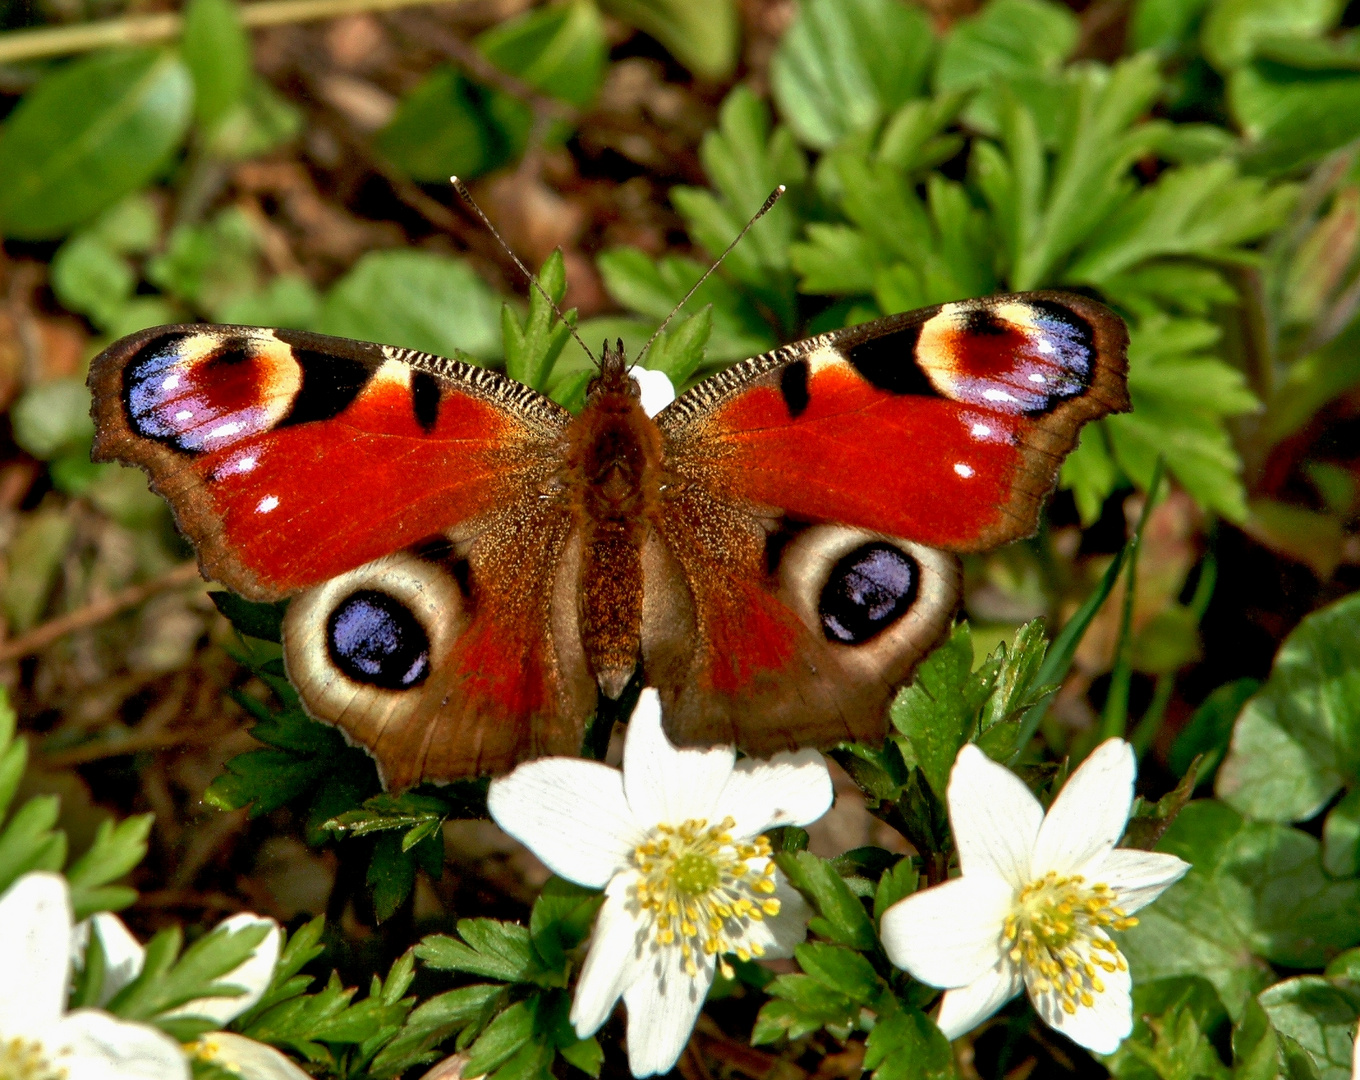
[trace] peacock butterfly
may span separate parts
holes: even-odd
[[[637,668],[661,693],[668,733],[679,745],[733,743],[752,754],[884,737],[886,702],[951,625],[961,589],[957,552],[980,551],[1030,534],[1082,423],[1127,408],[1124,324],[1104,306],[1077,295],[1037,292],[955,302],[826,333],[742,362],[694,386],[653,418],[645,414],[621,348],[607,348],[579,416],[497,372],[417,351],[281,329],[196,325],[154,327],[115,342],[91,363],[96,459],[141,465],[197,548],[203,573],[256,601],[293,597],[282,628],[285,665],[307,711],[370,750],[389,789],[506,770],[526,757],[578,753],[599,692],[617,698]]]

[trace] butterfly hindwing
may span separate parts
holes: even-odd
[[[661,688],[673,736],[687,743],[731,738],[750,752],[882,735],[885,705],[919,660],[947,633],[958,600],[961,576],[952,553],[984,549],[1031,534],[1082,422],[1128,408],[1125,380],[1127,335],[1121,321],[1100,304],[1070,294],[1034,293],[957,302],[825,334],[741,363],[695,387],[659,415],[672,494],[658,520],[673,559],[654,584],[692,604],[692,645],[654,635],[650,667],[669,680]]]
[[[197,548],[205,574],[256,600],[295,595],[284,625],[285,662],[311,715],[339,725],[374,753],[389,784],[403,788],[424,774],[454,776],[504,770],[521,758],[548,752],[575,753],[595,698],[580,652],[571,582],[561,581],[569,559],[571,518],[538,496],[555,475],[569,413],[518,383],[472,365],[402,349],[292,331],[220,326],[158,327],[122,340],[94,360],[90,375],[97,435],[93,456],[143,466]]]

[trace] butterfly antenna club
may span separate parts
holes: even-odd
[[[673,309],[641,349],[634,363],[640,363],[642,359],[675,316],[696,293],[704,283],[718,268],[726,257],[740,242],[755,223],[769,211],[786,191],[786,185],[780,184],[770,194],[762,205],[753,215],[737,235]]]
[[[451,176],[450,181],[458,195],[472,210],[525,277],[529,284],[538,291],[568,329],[572,336],[598,368],[601,362],[594,352],[590,350],[558,305],[544,288],[537,278],[525,265],[501,235],[482,209],[473,198],[469,190],[459,177]],[[768,201],[760,213],[772,205],[772,201]]]

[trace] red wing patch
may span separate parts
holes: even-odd
[[[1026,294],[944,305],[829,334],[750,360],[697,387],[659,417],[669,439],[668,460],[677,473],[742,500],[807,521],[837,522],[956,551],[984,549],[1029,534],[1082,422],[1128,407],[1124,383],[1126,334],[1119,319],[1095,302],[1052,294]]]
[[[166,496],[210,575],[253,598],[278,598],[442,532],[528,494],[555,467],[556,440],[570,416],[520,385],[483,369],[407,351],[294,332],[224,327],[167,327],[126,338],[94,361],[89,379],[96,398],[96,460],[121,459],[148,469],[155,489]]]

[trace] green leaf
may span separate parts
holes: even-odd
[[[1221,71],[1226,72],[1246,62],[1253,55],[1256,45],[1263,40],[1293,37],[1312,37],[1329,28],[1339,16],[1344,5],[1340,0],[1218,0],[1210,8],[1203,25],[1200,40],[1205,58]]]
[[[958,21],[942,45],[933,80],[936,92],[981,89],[966,112],[967,121],[987,134],[998,133],[997,93],[992,87],[1005,83],[1013,89],[1040,87],[1053,81],[1065,59],[1076,45],[1079,31],[1076,18],[1065,7],[1042,0],[991,0],[977,15]]]
[[[1275,176],[1294,172],[1355,139],[1360,132],[1360,78],[1352,71],[1319,71],[1294,68],[1264,59],[1240,68],[1228,80],[1228,102],[1237,124],[1252,141],[1240,156],[1245,170]]]
[[[1328,813],[1323,826],[1323,864],[1328,873],[1335,877],[1350,877],[1360,873],[1360,787],[1348,792]]]
[[[783,36],[770,65],[771,89],[782,116],[802,142],[817,149],[827,150],[849,136],[871,131],[908,99],[921,96],[935,45],[929,19],[922,9],[894,0],[801,0],[797,18]]]
[[[1315,816],[1343,785],[1360,778],[1360,636],[1360,595],[1351,595],[1307,617],[1292,632],[1278,651],[1269,679],[1238,716],[1231,747],[1219,771],[1216,786],[1218,795],[1238,810],[1261,820],[1302,821]]]
[[[22,875],[34,870],[59,871],[65,861],[67,847],[64,833],[54,830],[59,810],[59,799],[55,796],[34,796],[18,807],[0,833],[0,895]]]
[[[806,161],[785,127],[771,128],[769,110],[747,87],[739,86],[727,95],[720,110],[718,130],[706,133],[699,154],[716,192],[692,187],[674,187],[670,196],[694,240],[716,258],[733,240],[778,184],[798,186],[806,176]],[[753,293],[773,310],[782,323],[790,326],[794,320],[793,287],[788,250],[797,224],[790,194],[755,224],[724,262],[724,272],[752,289]]]
[[[877,940],[873,925],[860,901],[851,891],[829,861],[820,859],[805,850],[793,854],[779,853],[774,858],[794,886],[810,898],[819,914],[810,921],[809,928],[837,943],[856,949],[865,950],[875,948]]]
[[[285,600],[274,603],[251,602],[234,593],[223,590],[210,591],[208,595],[220,613],[230,621],[235,629],[241,634],[276,643],[281,642],[281,626],[289,602]]]
[[[246,960],[269,933],[270,927],[263,923],[234,929],[219,927],[190,946],[180,956],[181,933],[177,927],[158,933],[147,946],[145,963],[139,975],[116,994],[106,1008],[116,1016],[134,1020],[153,1020],[165,1012],[199,998],[240,996],[244,988],[220,980]]]
[[[257,255],[258,239],[254,226],[239,208],[229,207],[202,225],[182,225],[175,228],[167,239],[165,249],[147,262],[146,273],[148,280],[170,294],[216,318],[224,306],[242,296],[255,292],[259,282]]]
[[[489,919],[461,919],[456,928],[462,940],[445,935],[429,935],[416,948],[416,955],[429,966],[437,969],[462,971],[507,982],[556,982],[559,973],[544,966],[544,962],[534,947],[530,930],[522,925]]]
[[[1139,924],[1122,935],[1121,945],[1130,963],[1135,983],[1172,976],[1199,975],[1213,983],[1230,1015],[1240,1018],[1248,998],[1271,980],[1266,960],[1295,967],[1320,966],[1327,956],[1360,940],[1360,929],[1349,914],[1360,899],[1360,882],[1331,882],[1322,869],[1319,844],[1313,837],[1284,825],[1246,820],[1221,802],[1199,801],[1186,806],[1157,846],[1193,864],[1190,872],[1152,905],[1139,913]]]
[[[730,76],[737,62],[740,40],[736,4],[731,0],[604,0],[603,6],[610,13],[656,38],[689,71],[705,80],[720,81]]]
[[[14,405],[11,412],[15,441],[32,455],[45,460],[59,456],[70,450],[87,446],[93,435],[93,424],[89,417],[90,395],[82,380],[75,378],[63,378],[40,383],[28,389]]]
[[[1239,679],[1216,688],[1195,711],[1172,745],[1167,761],[1174,773],[1183,776],[1197,757],[1201,757],[1196,784],[1212,777],[1227,750],[1235,720],[1247,701],[1261,687],[1258,679]]]
[[[377,836],[367,871],[366,882],[371,891],[376,919],[381,922],[391,917],[409,896],[415,884],[416,857],[402,847],[402,838],[388,832]]]
[[[1244,521],[1247,511],[1239,457],[1222,420],[1258,409],[1257,399],[1247,390],[1242,374],[1208,353],[1217,343],[1221,332],[1215,324],[1199,320],[1162,317],[1145,322],[1131,329],[1129,385],[1134,411],[1103,421],[1114,458],[1127,475],[1146,490],[1159,458],[1199,503],[1234,521]]]
[[[1228,1080],[1229,1071],[1217,1053],[1213,1038],[1228,1018],[1212,985],[1203,979],[1189,977],[1158,980],[1133,988],[1135,1027],[1115,1053],[1105,1059],[1112,1075],[1122,1080],[1159,1080],[1163,1078],[1184,1078],[1188,1080]]]
[[[1352,1051],[1356,1022],[1360,1015],[1360,988],[1345,980],[1330,980],[1315,975],[1288,979],[1268,988],[1259,995],[1259,1001],[1277,1032],[1296,1041],[1306,1051],[1316,1067],[1320,1080],[1347,1080],[1351,1077]]]
[[[71,900],[75,921],[81,921],[96,912],[118,910],[133,903],[137,896],[136,890],[128,886],[117,886],[110,884],[129,873],[146,855],[154,814],[133,815],[117,823],[106,819],[100,823],[90,848],[64,871],[72,893]]]
[[[301,132],[304,122],[302,111],[263,78],[253,76],[248,79],[242,99],[221,117],[205,134],[204,147],[210,155],[222,161],[239,161],[262,155],[291,140]]]
[[[7,550],[9,574],[0,591],[0,604],[13,631],[22,632],[35,624],[46,609],[59,568],[74,535],[74,523],[69,514],[52,508],[37,511],[24,519]],[[20,422],[14,414],[18,409],[17,404],[11,414],[17,428]]]
[[[992,690],[1000,661],[995,657],[974,673],[972,669],[973,649],[968,623],[962,622],[955,629],[949,641],[938,648],[919,667],[911,684],[899,693],[890,710],[892,724],[908,741],[924,775],[938,798],[945,799],[950,773],[959,750],[975,733],[979,710]]]
[[[478,983],[435,995],[415,1008],[406,1019],[399,1033],[386,1044],[374,1059],[370,1070],[375,1077],[383,1078],[399,1076],[412,1066],[429,1061],[431,1051],[456,1033],[485,1022],[503,993],[503,987]]]
[[[192,0],[184,6],[184,23],[181,44],[181,55],[193,79],[195,120],[203,127],[210,128],[242,102],[252,77],[250,42],[241,20],[238,8],[231,0]]]
[[[954,1056],[949,1042],[931,1019],[916,1009],[903,1009],[881,1018],[870,1033],[865,1045],[864,1069],[872,1072],[873,1080],[952,1080],[956,1075]]]
[[[324,301],[317,329],[325,333],[456,357],[462,352],[481,360],[494,358],[501,352],[499,298],[464,262],[418,249],[369,252],[330,290]]]
[[[657,324],[666,318],[701,277],[706,267],[691,259],[671,255],[655,262],[643,252],[632,248],[612,248],[598,255],[597,264],[609,295],[622,306],[646,316]],[[778,342],[754,304],[720,276],[714,274],[699,289],[685,310],[711,309],[712,327],[706,351],[708,362],[729,362],[760,354],[773,348]],[[588,344],[600,339],[600,333],[585,338]]]
[[[480,175],[496,158],[498,153],[476,98],[474,88],[452,67],[440,65],[404,96],[391,120],[374,138],[374,147],[390,162],[415,180],[433,183],[446,183],[453,174],[465,179]]]
[[[1233,161],[1224,159],[1166,170],[1153,185],[1143,188],[1102,226],[1064,275],[1065,281],[1100,285],[1141,261],[1156,257],[1192,255],[1207,259],[1245,261],[1239,246],[1258,240],[1284,223],[1298,194],[1292,185],[1269,186],[1262,178],[1239,176]]]
[[[190,120],[193,92],[189,73],[174,53],[162,50],[103,51],[67,64],[40,82],[9,116],[0,132],[0,234],[21,239],[57,238],[140,187],[159,172],[181,142]]]
[[[556,361],[570,337],[569,325],[557,318],[552,306],[539,290],[531,287],[529,291],[529,313],[522,325],[509,303],[502,306],[501,321],[507,375],[539,391],[547,385]],[[560,249],[548,257],[538,276],[539,285],[559,305],[567,289],[563,258]],[[565,313],[568,320],[574,321],[574,310]]]
[[[52,289],[66,309],[87,315],[94,324],[102,328],[111,324],[136,290],[138,275],[130,262],[104,242],[91,230],[85,230],[65,242],[53,258],[50,269]]]
[[[761,1009],[755,1024],[751,1040],[754,1045],[773,1043],[786,1039],[796,1039],[825,1027],[846,1032],[856,1023],[861,1007],[850,998],[806,975],[792,974],[778,976],[765,987],[771,998]]]
[[[874,923],[879,923],[884,913],[897,902],[916,891],[921,880],[915,863],[912,858],[906,857],[901,859],[881,876],[874,896],[873,913]]]
[[[490,1072],[508,1060],[530,1041],[534,1035],[540,999],[536,996],[515,1003],[495,1017],[469,1049],[469,1057],[463,1068],[472,1075],[480,1076]]]
[[[602,81],[608,48],[599,11],[590,0],[571,0],[562,4],[543,7],[498,24],[478,37],[475,44],[492,63],[546,94],[581,108],[591,103]],[[519,157],[534,121],[528,104],[499,91],[491,95],[488,110],[510,150],[507,158]],[[549,141],[563,141],[570,131],[567,125],[558,121],[548,132]]]
[[[645,367],[665,373],[675,387],[686,383],[705,361],[707,343],[711,335],[713,324],[712,308],[706,307],[694,315],[674,324],[657,339],[644,357]]]
[[[870,1007],[874,1006],[884,989],[871,963],[858,953],[843,947],[821,943],[805,943],[795,948],[795,956],[804,973],[822,985],[843,995],[851,1000]]]
[[[549,968],[560,969],[566,964],[566,953],[573,949],[587,937],[604,897],[602,891],[585,888],[553,875],[544,885],[531,910],[529,932],[535,950]]]

